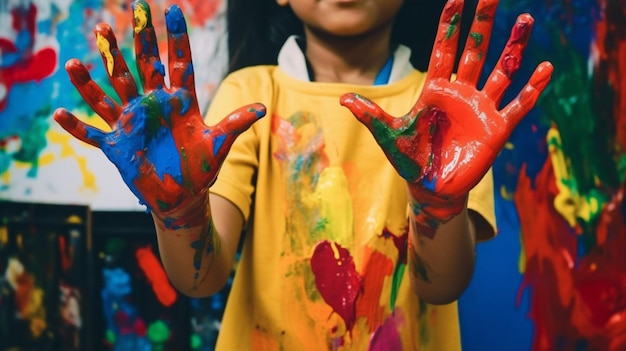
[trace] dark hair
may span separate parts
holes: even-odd
[[[291,35],[303,35],[303,28],[301,22],[289,7],[283,7],[278,5],[275,0],[228,0],[227,20],[228,24],[229,72],[245,67],[266,64],[276,64],[278,53],[284,42]],[[392,42],[402,44],[411,48],[412,52],[411,62],[418,70],[426,70],[435,36],[440,15],[446,0],[405,0],[395,20],[392,35]],[[464,10],[461,38],[465,38],[475,9],[477,0],[467,0]],[[464,44],[464,39],[460,39],[460,45]]]

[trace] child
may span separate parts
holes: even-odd
[[[412,69],[409,49],[392,41],[393,24],[405,0],[277,0],[278,5],[292,10],[302,24],[301,37],[289,37],[278,54],[278,65],[253,66],[236,71],[223,81],[206,116],[207,128],[196,102],[190,52],[183,15],[177,5],[166,11],[170,84],[167,88],[147,5],[142,0],[133,6],[138,71],[143,81],[145,95],[141,95],[118,50],[109,26],[100,24],[95,30],[99,49],[122,106],[105,96],[79,61],[71,60],[65,65],[74,84],[91,107],[114,129],[109,134],[84,124],[62,108],[55,112],[55,120],[76,137],[102,149],[118,168],[127,185],[153,213],[163,263],[173,284],[184,294],[203,297],[219,290],[228,278],[241,234],[245,230],[244,244],[217,345],[217,350],[422,350],[454,350],[460,348],[455,301],[469,284],[474,266],[475,241],[490,238],[495,232],[490,166],[517,123],[531,109],[548,82],[553,67],[548,62],[540,65],[518,97],[500,110],[500,100],[518,67],[533,23],[530,15],[520,15],[500,60],[481,91],[476,87],[485,59],[497,0],[480,0],[456,77],[452,79],[463,0],[449,0],[442,13],[427,74]]]

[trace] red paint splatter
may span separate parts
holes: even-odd
[[[553,203],[557,190],[551,161],[547,161],[542,170],[537,176],[534,184],[526,175],[525,168],[521,170],[515,200],[519,214],[526,260],[523,284],[519,292],[529,287],[531,303],[530,313],[535,329],[532,350],[626,350],[626,259],[624,254],[626,247],[626,228],[621,210],[623,203],[623,188],[604,209],[597,230],[597,244],[586,254],[578,256],[579,237],[555,209]]]
[[[601,8],[605,9],[601,17],[605,20],[596,23],[597,40],[593,43],[597,59],[594,63],[594,77],[597,93],[606,95],[596,97],[601,101],[607,101],[607,94],[603,88],[610,86],[615,94],[611,106],[604,107],[611,111],[611,116],[614,116],[616,123],[617,141],[622,152],[626,149],[626,24],[626,7],[623,2],[615,1],[600,0]]]
[[[30,38],[29,47],[25,52],[20,53],[21,59],[14,64],[0,67],[0,85],[6,92],[10,91],[12,86],[16,84],[32,81],[39,82],[53,73],[57,66],[57,54],[53,48],[45,47],[38,51],[33,53],[35,42],[37,9],[34,4],[30,4],[30,6],[25,10],[18,8],[11,11],[13,29],[16,33],[27,32]],[[0,53],[5,52],[14,53],[18,50],[15,44],[3,38],[0,42]],[[8,94],[0,96],[0,112],[6,107]]]
[[[380,304],[380,298],[384,284],[385,278],[393,273],[394,269],[394,265],[392,261],[383,254],[377,251],[373,251],[365,258],[367,262],[362,274],[362,293],[356,299],[356,318],[365,317],[370,328],[370,333],[383,323],[385,314],[386,308]]]
[[[172,306],[177,301],[177,293],[170,283],[164,270],[158,259],[150,246],[147,247],[136,249],[135,255],[138,262],[139,266],[146,276],[159,302],[166,307]]]
[[[68,272],[72,267],[73,259],[73,247],[68,247],[67,243],[67,239],[61,234],[58,238],[59,251],[60,261],[60,265],[63,272]]]
[[[352,257],[349,251],[337,244],[327,241],[323,241],[317,245],[311,258],[311,267],[316,279],[316,285],[318,290],[327,304],[332,307],[334,311],[342,317],[346,325],[347,330],[351,330],[355,321],[356,299],[362,292],[362,281],[361,277],[357,271]]]

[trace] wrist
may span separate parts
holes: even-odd
[[[462,212],[466,208],[467,204],[468,194],[464,194],[458,197],[447,197],[436,194],[429,190],[419,185],[413,184],[409,184],[410,203],[412,219],[416,227],[417,234],[426,236],[432,238],[440,224],[445,223]]]
[[[152,214],[155,220],[163,227],[169,229],[173,229],[190,228],[205,225],[210,217],[209,212],[209,192],[205,190],[193,197],[189,198],[175,208],[167,211],[157,211],[153,210]]]

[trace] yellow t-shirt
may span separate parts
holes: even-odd
[[[233,146],[211,191],[231,201],[241,210],[247,222],[244,246],[224,315],[217,346],[217,350],[369,350],[460,350],[460,339],[456,303],[444,306],[432,306],[421,303],[411,289],[406,267],[407,209],[407,185],[390,164],[368,130],[345,108],[339,105],[339,97],[345,92],[355,92],[370,98],[392,115],[401,116],[416,102],[426,74],[416,71],[394,83],[381,86],[358,86],[334,83],[312,83],[292,78],[275,66],[257,66],[235,72],[223,81],[210,108],[207,120],[210,126],[241,105],[260,101],[267,106],[267,115],[239,137]],[[492,181],[490,172],[471,193],[468,206],[479,213],[495,228]],[[374,348],[378,342],[385,347]]]

